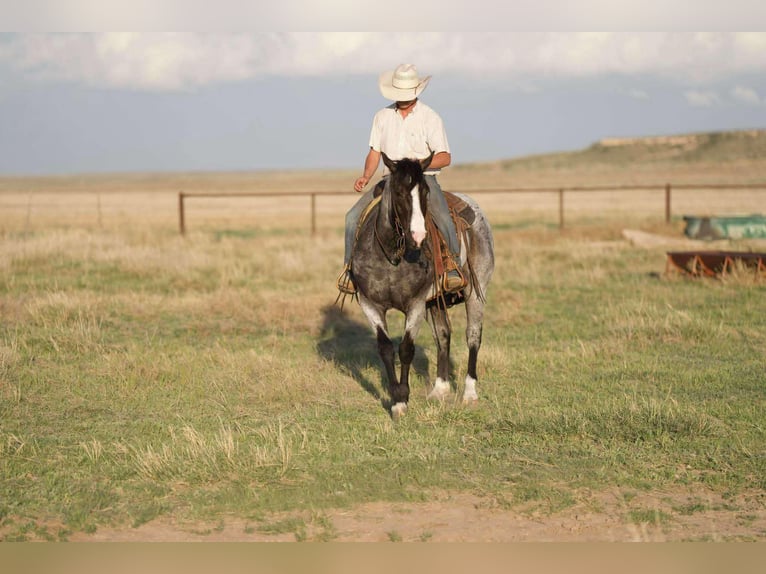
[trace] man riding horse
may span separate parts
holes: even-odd
[[[442,168],[451,164],[451,157],[446,134],[441,117],[430,107],[419,101],[418,97],[429,83],[431,76],[420,78],[415,66],[411,64],[402,64],[393,71],[385,72],[379,76],[379,87],[383,96],[394,103],[378,111],[374,116],[369,143],[370,148],[365,160],[363,175],[354,182],[354,190],[361,193],[377,170],[382,153],[392,160],[411,159],[424,159],[433,155],[425,175],[429,190],[428,199],[428,208],[438,229],[446,243],[445,275],[439,280],[445,292],[454,294],[466,286],[466,280],[459,271],[460,242],[446,200],[436,177]],[[346,215],[344,269],[338,280],[338,288],[342,293],[354,294],[356,290],[352,269],[350,265],[356,230],[361,216],[375,196],[376,186],[366,192]],[[383,182],[391,174],[387,166],[383,173]]]

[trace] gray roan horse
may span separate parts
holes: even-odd
[[[387,374],[389,394],[392,400],[391,414],[394,419],[406,413],[409,396],[409,373],[415,352],[414,341],[427,311],[426,303],[434,288],[434,270],[430,259],[430,237],[424,241],[425,231],[423,220],[427,215],[427,195],[429,191],[423,172],[428,166],[433,156],[420,161],[408,159],[393,161],[383,154],[384,163],[391,172],[381,196],[380,202],[362,224],[351,260],[351,264],[361,307],[376,334],[378,349]],[[465,289],[465,305],[467,317],[466,337],[469,353],[463,400],[464,404],[476,401],[477,357],[481,342],[485,295],[494,267],[493,237],[488,221],[474,200],[462,194],[456,194],[471,207],[475,215],[473,222],[461,240],[461,259],[468,285]],[[432,330],[438,351],[437,377],[427,398],[441,400],[450,393],[449,373],[450,323],[443,305],[434,305],[430,307]],[[401,367],[399,380],[396,375],[394,346],[387,332],[386,314],[391,308],[405,313],[405,332],[398,349]]]

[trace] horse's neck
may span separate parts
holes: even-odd
[[[388,261],[394,265],[398,265],[405,251],[405,240],[401,233],[398,224],[396,229],[393,220],[393,201],[390,193],[386,190],[382,195],[375,224],[374,234],[378,246]]]

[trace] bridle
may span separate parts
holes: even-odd
[[[388,200],[391,213],[390,222],[394,237],[393,245],[386,246],[384,240],[379,236],[377,226],[374,227],[374,233],[376,240],[381,248],[387,259],[392,265],[397,266],[403,257],[406,250],[406,235],[407,231],[402,222],[402,218],[397,208],[397,204],[394,200],[393,191],[389,188],[382,193],[388,193]]]

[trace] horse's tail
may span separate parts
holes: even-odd
[[[469,247],[469,243],[470,239],[468,235],[468,225],[462,225],[460,228],[461,237],[466,247],[467,254],[466,259],[466,264],[468,271],[468,278],[472,289],[476,294],[477,298],[483,303],[486,303],[486,299],[478,277],[474,270],[474,264]]]

